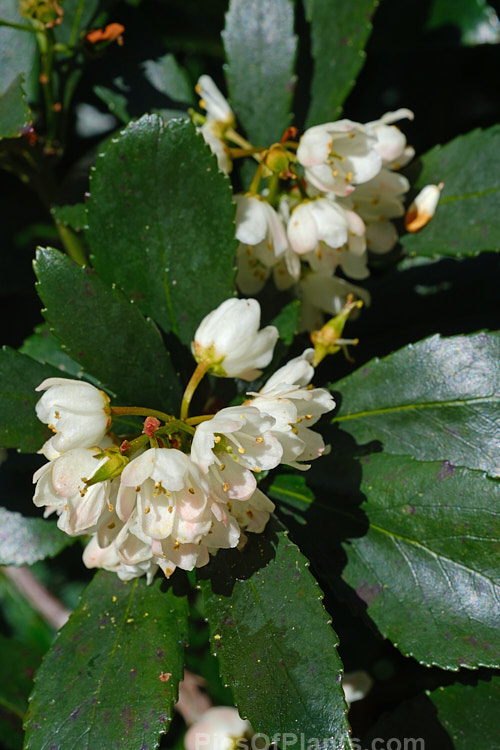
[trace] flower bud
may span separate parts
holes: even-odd
[[[354,309],[362,307],[363,303],[361,300],[354,300],[353,296],[349,295],[346,303],[340,313],[328,321],[320,330],[312,331],[310,337],[315,349],[313,365],[315,367],[329,354],[333,354],[349,344],[354,345],[358,344],[358,339],[345,339],[341,338],[344,327],[350,314]]]
[[[416,197],[408,209],[405,218],[405,227],[408,232],[415,233],[421,230],[431,219],[434,215],[440,198],[441,191],[444,186],[443,181],[436,185],[428,185],[424,187]]]

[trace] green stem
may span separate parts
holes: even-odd
[[[11,22],[4,20],[0,19],[0,26],[3,26],[15,29],[32,33],[38,33],[39,29],[33,26]]]
[[[145,416],[153,416],[165,422],[169,422],[172,420],[172,416],[160,411],[143,407],[125,407],[113,406],[110,413],[114,416],[130,415]]]
[[[211,414],[207,415],[202,415],[195,417],[188,418],[184,421],[188,425],[195,426],[205,421],[207,421],[211,419],[216,415],[214,414]]]
[[[80,239],[77,233],[57,220],[56,222],[56,226],[61,240],[69,257],[81,266],[86,265],[88,261],[84,243]]]
[[[180,416],[181,420],[185,420],[188,416],[189,406],[195,391],[201,381],[208,370],[211,363],[207,362],[200,362],[193,373],[184,393],[181,406],[181,412]]]

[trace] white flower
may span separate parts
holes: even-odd
[[[270,325],[259,331],[260,319],[260,305],[256,300],[230,298],[222,303],[218,308],[207,315],[201,323],[195,334],[192,350],[195,361],[209,364],[208,371],[220,377],[237,377],[247,380],[252,380],[260,374],[260,368],[264,367],[271,361],[278,334],[277,328]]]
[[[122,521],[127,521],[136,507],[139,526],[143,534],[153,539],[164,539],[171,536],[176,543],[198,543],[210,528],[212,520],[210,511],[206,512],[208,499],[208,488],[196,466],[187,455],[176,449],[150,448],[137,458],[133,459],[122,472],[116,507],[117,514]]]
[[[73,448],[88,448],[100,444],[111,422],[108,396],[102,391],[83,381],[60,378],[50,378],[45,380],[37,387],[36,391],[45,391],[36,405],[36,412],[39,419],[48,425],[56,433],[42,447],[41,452],[50,460]]]
[[[220,410],[212,419],[200,424],[196,429],[191,448],[191,458],[205,474],[209,474],[214,491],[218,497],[245,500],[252,494],[257,485],[252,473],[275,468],[280,462],[282,450],[278,440],[271,434],[270,430],[274,424],[274,418],[250,406],[243,405]]]
[[[409,183],[405,176],[384,167],[377,176],[368,182],[356,187],[355,191],[347,198],[338,199],[345,206],[351,208],[361,216],[366,225],[366,237],[368,249],[376,253],[385,253],[392,249],[397,242],[398,236],[395,226],[389,219],[399,217],[404,214],[403,199],[409,188]]]
[[[257,488],[250,498],[245,501],[233,500],[229,503],[232,516],[237,520],[240,528],[253,533],[261,533],[265,528],[269,519],[270,514],[274,511],[275,505],[265,494]]]
[[[234,197],[237,204],[236,219],[236,237],[240,243],[237,250],[238,264],[238,285],[245,294],[255,294],[262,288],[270,273],[270,269],[275,266],[286,251],[288,247],[286,232],[281,218],[275,210],[260,196],[238,195]]]
[[[365,130],[362,125],[348,120],[338,121],[319,125],[306,130],[301,139],[297,151],[297,160],[304,166],[306,180],[321,191],[332,192],[338,195],[347,195],[352,192],[354,186],[372,179],[382,167],[382,158],[376,149],[377,137]]]
[[[437,185],[428,185],[423,188],[416,197],[408,209],[405,218],[405,227],[408,232],[416,233],[426,225],[434,215],[436,211],[440,197],[440,193],[444,186],[443,181]]]
[[[205,141],[209,146],[217,159],[219,169],[227,174],[231,171],[232,163],[224,139],[224,134],[227,129],[234,126],[235,120],[232,110],[226,99],[219,90],[210,76],[202,75],[199,79],[195,90],[200,95],[200,106],[206,110],[206,121],[199,129]]]
[[[414,114],[410,109],[402,108],[394,112],[390,112],[386,113],[378,120],[366,123],[365,127],[367,131],[375,136],[377,140],[375,148],[382,158],[385,165],[390,165],[394,170],[407,164],[414,155],[414,149],[407,146],[406,137],[393,123],[404,118],[414,120]]]
[[[252,406],[274,417],[275,423],[271,429],[272,433],[282,445],[283,451],[281,462],[300,469],[306,469],[310,467],[296,462],[300,461],[309,461],[323,454],[325,447],[322,436],[310,429],[322,415],[336,407],[333,398],[326,389],[308,387],[314,373],[312,364],[314,357],[314,349],[307,349],[298,357],[291,360],[283,367],[276,371],[260,391],[250,402]]]
[[[94,531],[102,518],[113,510],[118,484],[116,480],[100,482],[90,486],[86,484],[100,467],[106,463],[107,458],[98,459],[94,456],[100,453],[100,449],[77,448],[66,452],[54,460],[42,466],[33,476],[33,481],[36,485],[33,501],[37,507],[45,507],[45,517],[54,512],[58,513],[58,527],[71,536]]]
[[[291,248],[299,254],[304,254],[316,249],[319,242],[323,242],[333,248],[341,248],[348,240],[348,227],[346,217],[342,208],[333,201],[325,198],[318,199],[308,200],[301,203],[293,209],[287,227],[287,233]]]
[[[187,730],[184,740],[186,750],[234,750],[239,746],[238,741],[252,738],[253,730],[248,720],[241,719],[236,708],[228,707],[211,707]]]

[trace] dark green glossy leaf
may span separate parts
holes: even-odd
[[[432,691],[429,696],[437,708],[439,718],[453,740],[455,750],[471,750],[471,748],[488,748],[488,750],[500,750],[500,739],[498,731],[498,721],[500,701],[500,677],[493,675],[489,681],[481,680],[476,686],[456,684]]]
[[[231,0],[223,34],[224,45],[227,59],[227,78],[231,103],[236,115],[248,138],[256,146],[269,146],[280,139],[291,121],[290,111],[294,86],[294,64],[297,42],[293,32],[294,18],[293,4],[288,0]]]
[[[30,357],[5,347],[0,352],[0,446],[6,448],[16,448],[23,452],[36,452],[49,437],[50,433],[46,426],[39,421],[35,412],[35,405],[40,396],[35,389],[47,377],[60,377],[61,373],[53,367],[37,362]]]
[[[84,229],[86,222],[86,210],[84,202],[70,205],[56,206],[52,207],[51,212],[54,217],[55,221],[69,227],[78,232]]]
[[[273,479],[273,481],[268,491],[269,496],[278,501],[302,511],[306,510],[314,500],[314,494],[307,485],[304,476],[297,474],[278,474]]]
[[[430,11],[426,25],[427,29],[442,30],[443,26],[449,29],[458,30],[460,35],[460,42],[465,45],[491,44],[500,42],[500,22],[493,7],[487,4],[485,0],[434,0],[430,7]]]
[[[74,539],[69,537],[58,529],[55,522],[36,518],[28,518],[19,513],[9,511],[4,508],[0,508],[0,565],[30,565],[39,560],[55,556],[68,545],[73,543]]]
[[[500,220],[498,210],[500,190],[500,126],[496,125],[488,130],[476,130],[455,139],[444,146],[437,146],[422,157],[422,169],[414,185],[417,191],[428,184],[444,183],[436,213],[427,226],[417,234],[407,234],[400,239],[408,253],[426,256],[450,256],[457,257],[475,255],[483,251],[500,251]]]
[[[435,664],[447,669],[457,669],[461,667],[500,666],[500,632],[498,625],[500,614],[500,575],[498,565],[498,551],[500,547],[499,483],[480,472],[454,467],[446,462],[418,462],[408,457],[374,454],[361,458],[362,475],[361,490],[367,499],[362,508],[370,521],[366,536],[353,538],[345,547],[349,561],[343,576],[366,604],[368,612],[384,636],[389,638],[406,655],[411,655],[425,665]]]
[[[51,333],[48,324],[42,324],[35,329],[33,334],[24,341],[19,351],[42,363],[47,363],[59,369],[59,377],[81,378],[85,375],[87,380],[97,386],[99,381],[85,373],[79,363],[75,361],[65,352],[57,338]]]
[[[500,380],[498,366],[500,354],[500,332],[444,338],[437,335],[407,347],[381,360],[375,359],[354,373],[335,384],[335,390],[341,392],[340,407],[333,420],[349,432],[360,445],[375,441],[387,453],[410,455],[421,460],[446,460],[453,464],[486,471],[493,476],[500,476]]]
[[[128,101],[127,92],[119,89],[115,81],[115,86],[113,89],[99,85],[94,86],[94,92],[106,105],[110,111],[114,115],[126,125],[131,119],[128,109]]]
[[[106,748],[126,747],[149,750],[157,747],[160,735],[168,729],[179,683],[183,676],[183,646],[187,630],[187,606],[185,597],[178,596],[158,578],[148,587],[143,577],[124,584],[115,574],[99,572],[84,592],[81,603],[61,631],[38,672],[28,714],[26,750],[39,750],[43,747],[55,750],[96,750]]]
[[[126,299],[119,290],[108,287],[92,269],[79,267],[56,249],[38,249],[35,265],[35,271],[39,280],[38,291],[47,309],[45,315],[53,331],[74,360],[100,380],[102,386],[128,403],[173,411],[179,396],[179,384],[160,334],[152,321],[144,318],[137,307]]]
[[[0,635],[0,735],[3,747],[7,750],[22,750],[24,734],[22,724],[28,703],[28,697],[32,687],[32,680],[34,672],[40,661],[39,655],[18,641]]]
[[[150,315],[166,330],[178,334],[184,343],[189,343],[202,318],[234,291],[234,258],[236,246],[234,235],[234,208],[229,182],[218,170],[215,159],[191,123],[184,121],[163,122],[158,116],[145,116],[122,132],[98,159],[91,183],[91,197],[88,203],[88,237],[96,269],[108,283],[117,283],[145,314]]]
[[[293,732],[307,740],[314,738],[331,738],[339,747],[350,748],[341,679],[342,665],[336,651],[337,639],[321,603],[321,591],[308,569],[308,562],[288,538],[283,526],[272,519],[262,534],[252,535],[243,551],[220,551],[207,569],[199,570],[206,614],[210,627],[212,645],[219,658],[222,679],[230,685],[241,715],[249,718],[255,730],[271,736]]]
[[[28,129],[31,123],[31,115],[29,107],[27,103],[22,84],[23,82],[23,76],[21,74],[14,79],[5,93],[0,96],[0,138],[8,138],[19,137],[22,133]]]
[[[311,86],[311,103],[307,121],[308,127],[338,119],[343,103],[352,87],[365,59],[364,48],[371,30],[370,18],[378,4],[378,0],[334,0],[305,0],[306,17],[311,22],[311,45],[314,62],[314,71]]]

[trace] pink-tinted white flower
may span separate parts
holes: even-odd
[[[319,243],[323,242],[333,248],[340,248],[348,242],[348,225],[345,213],[341,207],[332,200],[324,198],[303,201],[292,210],[287,227],[287,233],[291,248],[298,254],[304,254],[316,249]]]
[[[130,462],[122,472],[116,507],[117,513],[122,521],[127,521],[136,507],[140,529],[149,538],[164,539],[170,536],[179,543],[197,543],[210,528],[211,520],[210,511],[206,512],[208,499],[208,488],[197,468],[187,455],[176,449],[152,448]]]
[[[100,449],[76,448],[65,453],[44,465],[34,473],[33,480],[36,485],[33,501],[37,507],[45,507],[45,517],[54,512],[58,513],[58,527],[72,536],[95,530],[103,515],[111,511],[114,505],[117,489],[117,481],[98,482],[88,487],[87,482],[106,461],[106,457],[99,459],[95,456],[100,453]]]
[[[260,305],[256,300],[231,298],[223,302],[218,308],[207,315],[197,329],[192,346],[192,351],[196,361],[208,365],[209,372],[221,377],[237,377],[247,380],[252,380],[260,374],[260,369],[270,363],[278,336],[278,329],[273,326],[268,326],[260,330]]]
[[[306,181],[321,191],[332,192],[338,195],[347,195],[352,192],[354,186],[372,179],[382,167],[382,158],[376,149],[377,139],[375,135],[370,133],[360,124],[345,119],[312,127],[303,134],[297,150],[297,160],[305,169]]]
[[[100,444],[110,424],[109,398],[105,393],[92,385],[83,381],[61,378],[50,378],[43,381],[35,390],[44,392],[35,407],[38,418],[49,426],[55,434],[42,446],[41,452],[50,460],[55,458],[64,452],[76,448],[88,448]]]
[[[275,510],[275,504],[262,492],[257,488],[249,499],[245,501],[233,500],[230,501],[230,510],[232,515],[238,522],[240,529],[254,533],[261,533],[265,529],[271,513]]]

